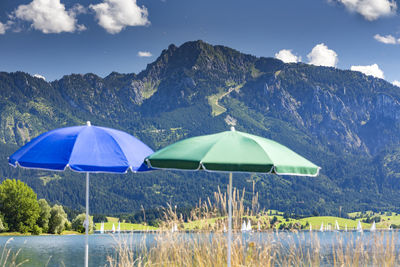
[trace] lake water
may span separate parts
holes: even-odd
[[[57,266],[82,266],[84,261],[84,235],[65,235],[63,236],[0,236],[0,245],[2,249],[8,240],[7,248],[11,248],[13,252],[20,250],[17,263],[25,259],[30,261],[22,266]],[[296,234],[289,232],[257,232],[250,234],[236,234],[236,238],[240,238],[247,244],[251,242],[257,244],[261,244],[278,242],[284,246],[294,244],[306,248],[312,246],[311,242],[317,238],[322,252],[328,254],[340,239],[344,243],[354,242],[354,240],[365,240],[365,242],[370,242],[376,233],[365,232],[362,234],[355,232],[340,233],[330,232],[325,232],[321,233],[304,231]],[[122,234],[118,235],[102,234],[89,235],[89,266],[107,266],[107,256],[111,256],[115,255],[115,247],[119,238],[128,239],[133,246],[143,243],[144,234],[138,233],[132,234]],[[212,234],[177,233],[184,239],[193,239],[201,236],[203,240],[212,239]],[[156,233],[147,233],[145,238],[147,246],[151,246],[155,241]],[[396,238],[396,247],[399,247],[398,237],[399,231],[385,232],[385,238],[390,238],[394,235]]]

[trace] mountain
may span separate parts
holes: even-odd
[[[170,45],[158,58],[139,74],[122,74],[114,72],[104,78],[91,74],[71,74],[51,83],[22,72],[0,74],[0,178],[19,178],[33,187],[40,197],[77,209],[84,205],[84,176],[68,171],[64,173],[14,169],[7,165],[7,156],[40,133],[55,128],[83,124],[89,119],[93,124],[120,129],[136,136],[155,150],[183,138],[228,130],[227,121],[235,121],[238,130],[273,139],[287,146],[323,168],[318,178],[296,177],[283,177],[260,174],[234,174],[234,187],[246,189],[245,197],[250,204],[253,187],[258,192],[261,207],[307,214],[314,212],[331,215],[357,210],[400,210],[400,179],[400,89],[383,80],[351,71],[298,63],[286,64],[274,58],[261,58],[241,53],[228,47],[211,45],[202,41],[186,42],[180,46]],[[194,206],[200,198],[204,200],[220,187],[226,188],[227,178],[225,174],[168,171],[158,171],[146,174],[111,175],[95,174],[91,180],[91,211],[95,213],[113,213],[128,212],[171,204],[181,206]]]

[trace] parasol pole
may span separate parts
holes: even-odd
[[[89,253],[88,235],[89,229],[89,172],[87,172],[86,175],[86,217],[84,222],[85,230],[85,267],[88,267]]]
[[[227,266],[230,267],[231,267],[231,248],[232,230],[232,172],[230,172],[229,175],[229,195],[228,214],[228,243]]]

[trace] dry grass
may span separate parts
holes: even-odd
[[[177,225],[179,230],[190,230],[210,232],[211,231],[215,232],[222,231],[228,227],[228,212],[227,207],[228,197],[226,192],[222,193],[218,187],[218,191],[214,193],[213,200],[209,198],[205,201],[200,200],[196,207],[191,212],[189,217],[185,222],[182,215],[177,213],[171,205],[168,205],[164,212],[164,219],[160,225],[160,231],[169,231],[175,225]],[[245,190],[241,191],[241,192],[233,187],[232,206],[232,229],[237,231],[240,230],[243,222],[250,220],[254,228],[260,225],[260,229],[264,230],[272,228],[271,227],[269,219],[265,211],[259,211],[258,194],[253,191],[252,202],[252,208],[245,208],[244,202]],[[185,225],[190,227],[185,227]]]
[[[322,242],[318,236],[302,232],[296,233],[273,233],[268,234],[264,233],[260,236],[256,233],[244,239],[241,234],[235,235],[232,244],[232,266],[332,266],[336,267],[347,266],[400,266],[400,257],[396,241],[390,233],[380,232],[365,238],[349,233],[336,234],[328,241]],[[118,245],[115,256],[108,256],[108,263],[110,267],[147,266],[197,266],[201,267],[212,266],[226,266],[227,243],[226,235],[220,232],[214,233],[196,233],[192,235],[178,233],[164,232],[156,235],[155,240],[151,240],[151,244],[146,244],[146,239],[151,237],[145,237],[140,245],[133,246],[126,237],[118,239]]]
[[[265,213],[258,210],[258,195],[253,193],[252,209],[246,209],[243,204],[244,194],[234,189],[233,206],[233,228],[235,232],[232,243],[232,266],[332,266],[336,267],[355,266],[400,266],[400,257],[399,244],[393,232],[378,232],[370,235],[366,234],[362,235],[353,232],[345,233],[326,233],[328,236],[306,232],[278,232],[271,230],[270,223],[266,216],[261,216]],[[227,254],[227,237],[223,230],[227,223],[226,219],[227,209],[227,195],[219,190],[214,195],[214,202],[209,199],[204,202],[200,202],[190,215],[189,222],[197,223],[195,232],[184,233],[170,231],[175,224],[183,231],[183,218],[170,205],[165,211],[165,219],[161,225],[160,233],[144,235],[140,243],[132,242],[136,236],[132,235],[125,237],[121,236],[116,240],[117,245],[115,254],[107,258],[109,267],[119,267],[192,266],[204,267],[213,266],[226,266]],[[250,219],[255,226],[259,222],[263,231],[243,235],[238,231],[243,221]]]
[[[0,262],[0,266],[3,267],[17,267],[21,266],[26,263],[30,261],[26,259],[20,262],[17,261],[18,257],[20,253],[21,249],[19,249],[14,253],[11,248],[7,248],[7,246],[13,239],[14,238],[9,238],[11,239],[8,239],[6,243],[5,243],[1,253]]]

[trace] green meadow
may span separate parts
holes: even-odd
[[[123,231],[144,231],[157,230],[157,228],[155,227],[142,224],[138,224],[122,222],[120,224],[120,230]],[[108,231],[112,230],[113,223],[114,225],[116,230],[118,226],[118,218],[112,217],[107,217],[107,222],[104,222],[104,231]],[[99,230],[101,226],[101,223],[95,223],[95,230]]]

